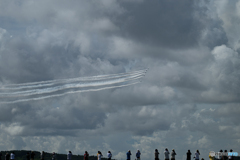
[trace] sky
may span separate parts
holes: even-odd
[[[126,151],[131,150],[133,154],[131,159],[135,159],[135,152],[139,149],[142,154],[142,159],[154,159],[154,149],[159,149],[161,160],[165,148],[177,151],[176,159],[185,160],[188,148],[194,153],[198,149],[201,153],[200,158],[208,159],[208,151],[231,150],[239,152],[240,136],[240,55],[240,0],[219,0],[215,1],[207,0],[186,0],[182,1],[170,0],[63,0],[43,0],[39,1],[29,0],[0,0],[0,86],[33,82],[124,73],[135,71],[148,68],[146,75],[141,79],[141,83],[121,88],[114,88],[100,91],[69,94],[58,97],[8,104],[0,103],[0,150],[33,150],[50,152],[65,153],[71,150],[73,154],[83,154],[86,150],[91,155],[96,155],[100,150],[106,158],[107,151],[111,151],[114,159],[126,159]]]

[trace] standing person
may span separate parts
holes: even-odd
[[[174,149],[172,149],[171,156],[171,160],[175,160],[175,157],[176,153]]]
[[[43,150],[41,153],[40,159],[41,157],[41,160],[45,160],[44,159],[45,154]]]
[[[71,160],[72,156],[72,152],[70,150],[67,155],[67,160]]]
[[[13,160],[15,159],[15,155],[13,151],[10,156],[10,159]]]
[[[228,154],[227,150],[225,150],[223,156],[223,160],[228,160]]]
[[[31,156],[30,154],[31,160],[34,160],[35,154],[32,150],[31,152]]]
[[[5,156],[5,160],[10,160],[10,154],[7,152]]]
[[[209,154],[209,160],[214,160],[215,158],[214,154],[215,155],[216,154],[212,151],[210,151]]]
[[[139,150],[137,150],[136,155],[136,159],[139,160],[140,160],[140,156],[141,154]]]
[[[223,160],[223,150],[220,150],[218,153],[217,159],[219,160]]]
[[[196,150],[195,154],[195,158],[194,156],[195,160],[199,160],[199,156],[200,154],[199,150]]]
[[[112,155],[110,151],[109,150],[107,154],[108,160],[111,160]]]
[[[164,156],[165,160],[169,160],[169,154],[170,154],[167,148],[166,148],[164,152]]]
[[[30,160],[30,153],[28,151],[26,155],[26,160]]]
[[[185,160],[191,160],[191,156],[192,154],[189,149],[187,153],[186,152],[187,156],[187,159]]]
[[[228,158],[230,160],[234,160],[234,159],[232,151],[234,150],[230,149],[230,152]]]
[[[127,156],[127,160],[131,160],[131,151],[130,150],[126,153]]]
[[[155,160],[159,160],[159,153],[157,149],[155,149],[155,154],[154,152],[155,158]]]
[[[56,155],[54,151],[52,155],[52,160],[55,160],[56,159]]]
[[[101,152],[99,150],[97,155],[98,159],[99,160],[101,160],[102,156],[103,156]]]
[[[84,158],[84,160],[88,160],[89,155],[87,151],[85,151]]]

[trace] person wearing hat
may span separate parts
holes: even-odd
[[[136,159],[139,160],[140,160],[140,156],[141,154],[139,150],[137,150],[136,155]]]
[[[214,160],[215,158],[215,152],[214,151],[210,151],[209,154],[209,160]]]
[[[130,160],[131,158],[131,151],[130,150],[126,153],[127,157],[127,160]]]
[[[175,160],[175,157],[176,153],[174,149],[172,149],[171,156],[171,160]]]
[[[159,153],[157,149],[155,149],[155,154],[154,152],[155,156],[155,160],[159,160]]]

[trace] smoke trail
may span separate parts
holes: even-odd
[[[136,71],[126,73],[114,74],[105,75],[101,75],[89,77],[82,77],[67,79],[52,80],[36,82],[32,82],[19,84],[10,84],[2,86],[1,87],[3,88],[0,88],[1,89],[14,89],[16,88],[11,88],[13,85],[13,87],[16,86],[22,86],[20,87],[27,86],[31,86],[43,84],[44,85],[48,84],[65,83],[76,81],[85,81],[105,79],[112,78],[116,78],[114,77],[118,78],[122,76],[125,76],[134,74],[143,73],[145,74],[147,71],[146,69],[142,70]]]
[[[129,76],[137,74],[145,74],[147,70],[141,70],[139,71],[132,72],[126,73],[116,74],[108,75],[98,76],[90,77],[86,77],[80,78],[82,77],[77,78],[67,79],[56,80],[48,81],[34,82],[30,83],[16,84],[2,86],[1,85],[0,90],[14,90],[25,89],[29,89],[41,87],[48,87],[53,86],[59,84],[66,83],[77,82],[94,81],[105,80],[109,79],[120,78]]]
[[[113,80],[103,81],[88,83],[79,83],[67,84],[59,86],[48,88],[38,89],[23,91],[3,93],[0,93],[0,96],[3,97],[10,97],[29,96],[33,95],[42,94],[50,93],[66,89],[75,88],[90,87],[103,86],[108,85],[112,85],[128,81],[136,80],[137,79],[142,78],[143,74],[139,75],[130,76],[126,78],[121,78]]]
[[[117,74],[103,75],[91,77],[81,77],[69,79],[52,80],[48,81],[32,82],[28,83],[18,84],[6,85],[0,86],[0,103],[4,103],[6,104],[22,102],[34,100],[38,100],[48,98],[62,96],[67,94],[74,93],[94,91],[98,91],[106,89],[114,88],[118,88],[135,84],[140,82],[140,79],[145,76],[147,70],[141,70],[137,71]]]
[[[86,92],[97,91],[109,89],[114,88],[119,88],[132,85],[139,83],[142,83],[139,81],[137,82],[136,82],[124,85],[116,86],[107,87],[95,89],[82,90],[78,91],[66,92],[65,93],[52,95],[35,98],[23,99],[22,99],[9,102],[0,102],[0,104],[11,104],[13,103],[24,102],[38,100],[49,98],[57,97],[62,96],[68,94],[78,93],[82,92]]]

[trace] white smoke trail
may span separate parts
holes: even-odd
[[[50,83],[43,84],[41,81],[40,84],[30,85],[23,84],[23,86],[13,87],[10,88],[5,86],[2,86],[2,88],[0,88],[0,90],[4,91],[9,90],[11,93],[11,90],[29,89],[30,89],[42,87],[48,87],[56,85],[59,85],[63,83],[69,83],[76,82],[83,83],[87,81],[90,81],[90,76],[88,80],[83,80],[83,78],[66,79],[64,80],[58,80],[58,82]],[[107,78],[101,78],[93,80],[91,81],[95,81],[106,80],[120,78],[126,77],[134,75],[141,75],[146,73],[146,71],[141,71],[139,72],[140,71],[130,74],[129,73],[115,76],[111,77],[110,76],[106,79]],[[55,81],[57,81],[56,79]]]
[[[120,78],[122,76],[127,76],[133,74],[144,73],[144,74],[148,71],[145,69],[143,70],[136,71],[125,73],[115,74],[103,75],[88,77],[82,77],[67,79],[51,80],[47,81],[33,82],[18,84],[11,84],[5,85],[0,87],[0,91],[2,89],[22,89],[20,88],[11,88],[15,86],[25,87],[29,86],[30,87],[42,87],[41,84],[44,85],[53,85],[57,83],[67,83],[77,81],[83,81],[98,80],[112,78]],[[36,85],[38,86],[35,86]]]
[[[113,80],[106,81],[102,81],[90,83],[83,84],[85,83],[80,84],[76,83],[72,84],[67,84],[55,87],[41,89],[37,89],[25,91],[21,91],[9,93],[0,93],[0,97],[15,97],[26,96],[30,96],[39,94],[43,94],[55,92],[62,90],[69,89],[77,88],[88,87],[95,87],[99,86],[112,85],[125,82],[128,81],[136,80],[137,79],[142,78],[143,74],[139,75],[130,76],[126,78],[121,78]]]
[[[78,93],[82,92],[86,92],[97,91],[109,89],[115,88],[119,88],[132,85],[139,83],[141,82],[138,82],[140,81],[124,85],[117,86],[113,86],[101,88],[95,89],[82,90],[78,91],[64,92],[66,93],[52,95],[35,98],[23,99],[7,102],[0,102],[0,104],[11,104],[15,103],[24,102],[38,100],[49,98],[57,97],[62,96],[68,94]]]
[[[127,73],[105,75],[90,77],[77,78],[67,79],[56,80],[36,82],[20,84],[16,84],[10,85],[0,86],[0,103],[4,103],[6,104],[22,102],[34,100],[38,100],[46,98],[61,96],[66,94],[82,92],[95,91],[104,90],[102,89],[118,88],[135,84],[139,82],[141,78],[145,76],[147,70],[141,70]]]

